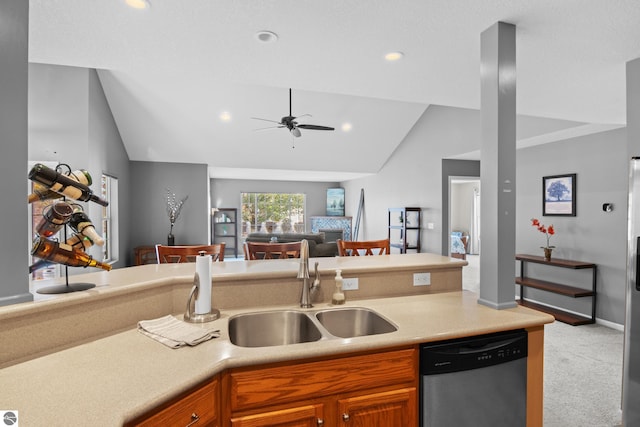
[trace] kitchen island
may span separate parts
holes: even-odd
[[[21,426],[58,425],[119,425],[152,413],[155,409],[216,377],[236,368],[366,354],[391,349],[416,348],[421,343],[521,328],[530,332],[528,408],[532,413],[532,420],[542,419],[542,371],[543,325],[554,321],[551,316],[522,307],[496,311],[477,303],[477,294],[461,290],[461,269],[467,262],[428,254],[414,254],[351,260],[329,259],[321,268],[324,292],[331,298],[333,270],[339,265],[345,277],[359,277],[361,295],[347,291],[347,306],[364,307],[374,310],[393,322],[399,330],[391,333],[346,339],[337,338],[292,345],[255,348],[237,347],[230,342],[227,327],[230,316],[249,311],[297,308],[300,286],[295,276],[298,263],[270,261],[220,263],[214,270],[213,305],[222,311],[221,318],[206,325],[220,330],[221,336],[193,347],[171,349],[137,332],[134,325],[137,321],[171,314],[182,316],[194,271],[194,264],[136,267],[112,272],[87,274],[98,284],[96,292],[88,295],[84,292],[55,299],[0,308],[2,343],[13,343],[7,337],[33,343],[40,357],[28,357],[18,351],[11,353],[11,345],[4,346],[13,356],[6,357],[5,366],[0,372],[0,409],[19,411]],[[433,288],[403,283],[416,272],[430,272]],[[42,332],[48,320],[61,329],[57,333],[63,337],[56,340]],[[330,307],[325,295],[320,295],[314,309]],[[38,339],[54,343],[48,352],[39,348]],[[94,336],[84,336],[93,326],[99,330]],[[76,340],[67,338],[75,333],[83,336]],[[68,320],[61,313],[70,312]],[[29,348],[26,343],[15,346]]]

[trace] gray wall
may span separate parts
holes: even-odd
[[[593,262],[599,265],[597,317],[607,321],[622,324],[624,320],[624,290],[626,270],[626,216],[627,166],[624,129],[571,139],[566,141],[519,150],[517,155],[516,252],[540,254],[543,236],[530,226],[530,218],[537,216],[545,223],[553,223],[559,233],[552,239],[557,247],[554,256]],[[436,253],[447,249],[448,240],[442,234],[446,229],[443,200],[443,177],[442,160],[480,149],[480,111],[438,106],[430,106],[379,173],[373,176],[341,183],[347,192],[346,213],[355,217],[360,187],[365,190],[365,208],[361,227],[367,239],[386,237],[387,223],[387,207],[418,206],[423,207],[422,251]],[[573,172],[578,173],[578,216],[574,218],[541,217],[541,176]],[[557,128],[559,122],[536,118],[518,117],[518,140],[536,135],[535,129],[551,131]],[[600,206],[606,202],[614,203],[616,207],[612,213],[604,213]],[[548,280],[575,280],[573,276],[560,278],[557,271]],[[545,301],[567,307],[565,301]],[[429,222],[434,224],[434,229],[426,229]],[[514,260],[514,277],[517,270]],[[577,280],[585,281],[578,275]],[[583,307],[574,308],[581,311]]]
[[[130,205],[131,195],[129,159],[105,96],[98,75],[95,70],[88,70],[89,93],[88,124],[89,167],[91,171],[95,171],[94,177],[99,177],[99,174],[105,173],[118,178],[118,194],[119,228],[118,238],[120,251],[118,262],[114,264],[114,268],[127,267],[131,233],[129,217],[131,213]],[[90,217],[97,219],[101,217],[101,207],[96,204],[90,204],[89,209]],[[102,226],[99,221],[94,223],[100,231]],[[98,191],[99,187],[94,184],[94,191]]]
[[[167,238],[170,228],[170,223],[166,208],[166,189],[175,194],[178,200],[188,196],[173,230],[176,245],[201,244],[208,244],[210,240],[209,231],[210,212],[209,205],[209,182],[207,166],[203,164],[190,164],[131,161],[131,188],[130,243],[132,248],[137,246],[161,244],[167,244]]]
[[[627,221],[627,190],[628,184],[626,146],[626,129],[621,129],[520,150],[517,154],[517,195],[516,252],[542,255],[540,247],[546,243],[545,236],[531,226],[530,218],[536,217],[545,225],[553,224],[557,234],[551,238],[551,244],[557,246],[553,251],[554,257],[592,262],[598,264],[598,299],[596,317],[620,324],[624,324],[626,269]],[[542,176],[577,173],[577,217],[566,217],[542,216]],[[576,279],[589,284],[589,277],[583,277],[585,272],[570,272],[559,269],[536,269],[530,266],[528,273],[544,275],[538,277],[570,284]],[[572,308],[583,313],[589,299],[552,298],[548,295],[526,289],[526,295],[553,305]],[[601,209],[604,202],[614,203],[614,212],[606,213]]]
[[[28,231],[28,218],[25,197],[27,190],[25,169],[27,164],[28,148],[28,2],[21,0],[3,0],[0,4],[1,35],[0,40],[0,145],[2,152],[0,159],[0,192],[2,199],[0,206],[1,227],[0,264],[0,305],[4,305],[32,300],[28,285],[28,252],[30,245]]]
[[[322,216],[326,215],[326,192],[327,188],[336,187],[340,185],[335,182],[307,182],[285,181],[242,180],[228,179],[211,179],[211,207],[222,208],[237,208],[240,214],[240,193],[245,192],[301,193],[306,194],[306,230],[311,231],[310,216]],[[355,196],[347,193],[346,198]]]

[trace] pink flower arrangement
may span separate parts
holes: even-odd
[[[546,246],[540,248],[555,248],[555,246],[550,246],[549,243],[550,236],[554,235],[555,231],[553,225],[546,227],[542,224],[540,223],[538,219],[534,218],[531,219],[532,223],[532,226],[536,227],[540,232],[545,234],[547,242]]]

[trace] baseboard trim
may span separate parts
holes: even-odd
[[[624,325],[622,324],[615,323],[610,321],[598,318],[596,318],[596,323],[609,328],[620,331],[620,332],[624,332]]]

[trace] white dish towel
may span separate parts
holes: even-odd
[[[187,345],[194,346],[200,343],[220,336],[220,331],[203,328],[183,322],[170,315],[168,315],[157,319],[138,321],[138,331],[147,336],[171,348],[178,348]]]

